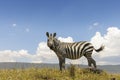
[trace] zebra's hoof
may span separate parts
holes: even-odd
[[[91,72],[99,74],[103,72],[103,70],[94,68],[89,69],[90,71]]]

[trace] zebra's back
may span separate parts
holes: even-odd
[[[80,42],[68,43],[64,44],[65,46],[66,58],[73,59],[77,59],[81,57],[85,54],[89,52],[92,52],[93,51],[93,47],[92,44],[86,41],[82,41]]]

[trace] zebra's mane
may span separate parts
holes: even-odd
[[[63,43],[61,41],[56,38],[54,38],[54,41],[58,44]]]

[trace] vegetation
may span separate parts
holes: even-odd
[[[73,65],[72,64],[69,68],[63,71],[62,72],[57,69],[45,68],[37,68],[21,69],[1,69],[0,72],[0,80],[120,80],[120,74],[109,74],[103,71],[104,72],[99,73],[99,74],[94,72],[87,69],[83,69],[77,68]]]

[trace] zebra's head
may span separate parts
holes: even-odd
[[[56,35],[56,33],[50,34],[48,33],[50,32],[46,32],[47,40],[47,44],[50,49],[54,50],[59,44],[59,40],[57,40]]]

